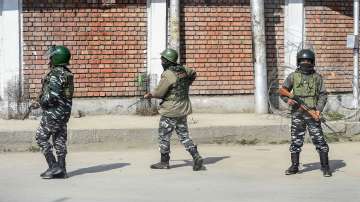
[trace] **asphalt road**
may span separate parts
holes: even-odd
[[[0,202],[98,202],[102,201],[111,202],[184,202],[238,202],[242,201],[249,202],[337,202],[341,201],[352,202],[360,202],[360,143],[340,143],[331,145],[330,159],[331,166],[334,171],[332,178],[324,178],[319,169],[319,162],[317,153],[312,145],[305,145],[301,157],[301,174],[290,176],[284,176],[284,171],[289,165],[288,145],[257,145],[253,146],[217,145],[199,145],[199,150],[205,159],[206,170],[197,172],[192,171],[190,157],[180,145],[173,148],[170,170],[150,170],[149,165],[159,160],[158,151],[154,148],[133,148],[125,150],[101,151],[70,151],[68,158],[68,170],[70,178],[66,179],[44,180],[39,177],[39,173],[45,170],[45,161],[40,153],[0,153]]]

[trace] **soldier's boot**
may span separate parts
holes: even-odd
[[[61,173],[60,173],[56,175],[53,176],[57,178],[61,178],[63,179],[68,178],[68,175],[66,169],[66,162],[65,157],[67,156],[58,156],[58,163],[61,170]]]
[[[321,169],[323,173],[323,176],[326,177],[331,177],[332,175],[329,164],[328,156],[328,152],[319,152],[320,157]]]
[[[45,158],[47,162],[49,168],[44,172],[40,174],[40,178],[41,177],[44,179],[51,179],[55,176],[54,175],[61,173],[61,170],[57,163],[55,158],[53,154],[50,151],[49,153],[45,154]]]
[[[285,171],[285,175],[291,175],[295,174],[299,172],[299,159],[300,153],[291,153],[291,166]]]
[[[198,171],[202,169],[203,169],[203,159],[200,155],[197,149],[197,146],[194,147],[189,150],[189,152],[193,158],[193,171]]]
[[[152,169],[170,169],[169,161],[170,159],[169,153],[164,153],[166,154],[161,153],[161,159],[159,163],[153,164],[149,167]]]

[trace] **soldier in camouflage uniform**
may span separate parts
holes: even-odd
[[[151,169],[169,169],[170,151],[170,139],[173,131],[175,130],[181,142],[192,156],[194,161],[193,170],[196,171],[203,169],[203,160],[198,151],[197,147],[189,136],[187,121],[187,116],[193,111],[189,97],[189,87],[196,78],[196,72],[193,70],[177,63],[178,54],[175,50],[168,48],[161,53],[161,59],[164,70],[162,74],[159,84],[152,93],[148,93],[144,95],[144,98],[158,98],[164,100],[160,105],[159,112],[161,115],[159,126],[159,145],[161,156],[161,162],[151,165]]]
[[[65,163],[65,159],[67,152],[66,142],[67,140],[67,123],[70,117],[72,105],[72,98],[74,89],[73,80],[73,75],[67,66],[71,56],[70,52],[65,46],[52,46],[47,52],[46,56],[48,57],[50,61],[49,65],[50,69],[49,73],[42,79],[42,88],[41,93],[37,100],[38,105],[42,108],[43,112],[39,127],[36,133],[36,141],[45,157],[49,168],[44,172],[39,175],[44,179],[59,178],[66,178],[67,175]],[[53,147],[56,149],[57,162],[53,154]],[[52,136],[52,144],[48,141]]]
[[[283,87],[289,91],[293,90],[293,95],[298,97],[305,102],[305,104],[315,111],[316,115],[320,118],[320,114],[324,108],[327,101],[327,92],[321,75],[317,73],[314,68],[315,64],[315,55],[313,51],[309,49],[303,49],[297,53],[297,62],[298,66],[297,70],[289,75],[284,82]],[[282,100],[292,106],[291,143],[290,148],[292,165],[285,171],[286,175],[296,174],[299,170],[299,156],[303,145],[306,128],[307,128],[312,141],[316,148],[320,156],[321,168],[325,177],[329,177],[332,175],[330,170],[328,157],[329,147],[324,137],[320,121],[313,118],[306,112],[300,109],[295,101],[292,99],[281,96]]]

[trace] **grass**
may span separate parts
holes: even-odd
[[[32,145],[28,147],[30,148],[27,149],[27,151],[32,152],[39,152],[40,150],[40,148],[36,146]]]
[[[334,121],[341,120],[345,118],[345,115],[342,114],[338,112],[332,111],[330,112],[328,112],[324,113],[325,117],[327,117],[327,120],[330,121]]]
[[[247,140],[246,139],[236,140],[235,144],[236,142],[236,144],[247,145],[255,145],[259,143],[261,141],[256,138],[255,139]]]

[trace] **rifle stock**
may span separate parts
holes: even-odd
[[[293,97],[291,93],[286,89],[283,87],[279,89],[279,94],[286,97],[291,98]]]

